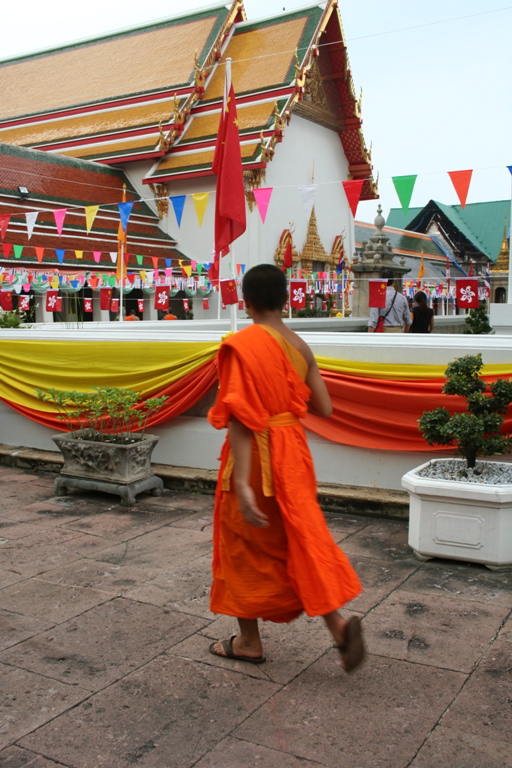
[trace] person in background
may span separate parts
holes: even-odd
[[[177,316],[173,314],[170,312],[169,312],[161,319],[166,320],[177,320]]]
[[[125,317],[126,321],[140,321],[140,319],[133,308],[132,310],[131,308],[130,312],[126,318]]]
[[[219,388],[215,404],[208,414],[214,428],[229,430],[222,450],[214,513],[213,581],[210,604],[211,612],[237,617],[240,632],[210,645],[212,655],[258,664],[265,661],[257,619],[288,623],[305,611],[308,616],[321,616],[335,641],[345,670],[349,673],[363,662],[365,651],[360,620],[356,615],[346,619],[337,610],[361,592],[360,582],[347,557],[333,540],[318,502],[314,469],[301,420],[308,409],[327,419],[333,410],[327,389],[309,345],[283,323],[282,310],[289,295],[285,276],[274,264],[259,264],[246,272],[242,288],[246,309],[254,324],[223,339],[218,358]]]
[[[426,294],[422,291],[417,291],[413,299],[414,304],[413,309],[410,315],[411,321],[410,333],[432,333],[434,326],[434,310],[428,306],[428,302]]]
[[[368,332],[374,333],[378,322],[379,316],[384,316],[384,332],[399,333],[409,331],[411,321],[409,307],[406,297],[396,291],[393,286],[394,280],[394,274],[392,270],[388,269],[384,269],[381,273],[381,277],[387,279],[386,300],[386,305],[385,309],[371,308],[368,323]]]

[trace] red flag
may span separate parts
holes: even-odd
[[[245,196],[239,135],[237,119],[235,93],[227,69],[226,76],[223,107],[221,115],[212,167],[213,172],[217,175],[217,181],[215,207],[215,242],[216,260],[230,244],[244,233],[246,228],[246,219]]]
[[[53,312],[58,311],[57,308],[58,290],[48,290],[46,294],[46,311]]]
[[[19,303],[19,309],[22,311],[26,311],[30,309],[30,296],[28,295],[23,295],[25,296],[20,296]]]
[[[243,300],[240,300],[238,303],[238,309],[242,311],[245,309],[245,305]]]
[[[168,310],[169,306],[169,286],[157,286],[155,289],[155,297],[154,308],[162,310]]]
[[[61,296],[57,296],[56,298],[54,310],[56,312],[61,312],[62,310],[62,298]]]
[[[112,288],[100,288],[100,310],[109,310],[112,296]]]
[[[237,292],[236,284],[234,279],[220,280],[220,285],[222,302],[224,305],[237,304],[239,300]]]
[[[478,278],[458,278],[456,281],[456,294],[457,306],[464,309],[479,308],[478,287]]]
[[[283,266],[288,269],[293,267],[292,239],[290,230],[284,230],[281,237],[281,243],[284,244],[283,262]]]
[[[351,210],[354,217],[356,216],[357,207],[360,199],[364,180],[351,180],[349,181],[343,181],[342,184]]]
[[[189,311],[189,304],[188,299],[184,298],[183,301],[183,306],[185,311]]]
[[[470,264],[468,272],[468,277],[473,277],[473,263],[474,262],[470,261]]]
[[[465,170],[463,171],[456,171],[448,172],[460,202],[462,208],[465,207],[468,192],[472,176],[472,170]]]
[[[0,306],[2,310],[8,311],[12,311],[12,291],[0,291]]]
[[[386,296],[387,280],[373,279],[369,279],[369,307],[374,308],[386,308]]]
[[[138,304],[138,312],[142,314],[143,314],[144,310],[144,299],[139,299],[137,300]]]
[[[93,312],[93,303],[92,298],[84,298],[84,311],[85,313],[89,313]]]
[[[299,309],[304,309],[306,305],[306,301],[307,281],[301,280],[290,280],[290,301],[292,308]]]
[[[119,311],[119,298],[112,298],[111,300],[110,311],[114,313],[120,312]]]
[[[4,215],[0,215],[0,235],[2,240],[3,240],[7,231],[8,226],[11,216],[10,214],[2,214]]]
[[[203,298],[202,302],[204,311],[209,309],[209,301],[207,298]]]
[[[8,244],[4,243],[3,242],[2,247],[4,258],[8,259],[12,250],[12,244]]]

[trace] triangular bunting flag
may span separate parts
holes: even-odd
[[[266,218],[269,204],[273,189],[274,188],[269,187],[267,188],[256,188],[252,190],[254,195],[255,199],[262,222],[265,223]]]
[[[508,169],[511,175],[512,175],[512,165],[507,166]]]
[[[94,220],[98,212],[100,205],[92,205],[90,206],[85,206],[86,229],[88,235],[93,225]]]
[[[112,263],[116,263],[118,255],[117,251],[115,252],[110,252],[110,256]]]
[[[63,249],[56,249],[56,253],[58,261],[62,264],[64,259],[65,250]]]
[[[355,180],[343,181],[342,183],[351,211],[355,219],[358,203],[360,199],[364,180],[360,180]]]
[[[141,255],[136,255],[137,264],[140,266],[142,265],[143,261],[143,256]]]
[[[101,252],[95,251],[93,251],[93,258],[96,263],[99,263],[100,261],[101,256]]]
[[[185,265],[183,268],[187,277],[190,277],[192,273],[192,266],[190,265]]]
[[[208,201],[210,192],[204,193],[197,193],[192,195],[193,200],[199,225],[201,227],[203,222],[204,216]]]
[[[14,257],[18,260],[21,256],[23,250],[23,246],[21,245],[15,245],[13,246],[14,250]]]
[[[0,235],[2,240],[4,239],[8,226],[11,216],[10,214],[2,214],[4,215],[0,215]]]
[[[127,202],[122,202],[118,203],[118,206],[120,217],[122,229],[125,233],[127,228],[128,222],[134,203],[134,201],[129,201]]]
[[[4,243],[2,246],[4,258],[9,258],[12,249],[12,245]]]
[[[456,171],[448,172],[460,202],[462,208],[466,207],[465,206],[473,171],[471,170],[466,170],[464,171]]]
[[[405,176],[400,176],[392,177],[392,181],[395,187],[396,192],[405,215],[408,211],[413,191],[417,177],[417,175],[407,175]]]
[[[37,260],[40,264],[42,262],[44,253],[44,247],[36,247],[35,250]]]
[[[176,218],[178,226],[179,227],[181,226],[181,222],[185,203],[186,199],[186,195],[180,195],[176,196],[170,196],[169,198],[172,204]]]
[[[28,235],[28,239],[31,238],[36,221],[38,214],[37,210],[36,212],[27,212],[25,215],[26,219],[26,223]]]
[[[82,259],[83,255],[83,250],[75,250],[75,255],[77,259]]]
[[[318,188],[318,184],[312,184],[308,185],[300,185],[298,188],[299,192],[306,215],[306,220],[309,221],[314,204]]]
[[[60,237],[62,233],[64,220],[68,209],[59,209],[53,211],[54,216],[57,230]]]

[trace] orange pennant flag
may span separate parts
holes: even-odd
[[[473,171],[471,170],[465,170],[463,171],[456,171],[448,172],[460,202],[462,208],[466,207],[465,206]]]
[[[418,274],[418,278],[420,279],[424,277],[425,275],[424,258],[424,254],[422,251],[421,258]]]
[[[44,247],[35,247],[35,249],[36,257],[39,263],[41,263],[43,259],[44,251]]]
[[[125,253],[127,242],[127,233],[128,223],[124,231],[121,220],[118,227],[118,248],[116,270],[116,279],[119,283],[125,278],[127,273],[125,259]],[[123,185],[123,193],[122,202],[126,203],[126,185]]]

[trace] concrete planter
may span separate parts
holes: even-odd
[[[129,433],[135,442],[126,445],[102,442],[87,439],[91,430],[80,430],[53,436],[53,440],[64,456],[64,465],[59,476],[55,482],[55,495],[65,495],[69,487],[100,491],[119,495],[124,505],[129,506],[135,503],[135,495],[143,491],[149,491],[154,495],[161,495],[163,487],[163,481],[152,473],[151,455],[159,437],[147,434]]]
[[[512,484],[502,485],[478,484],[421,477],[417,473],[431,462],[427,462],[404,475],[402,479],[402,486],[408,490],[410,495],[409,526],[409,543],[418,559],[429,559],[435,557],[454,559],[483,564],[493,570],[512,568]],[[450,459],[437,459],[435,463],[446,461]]]

